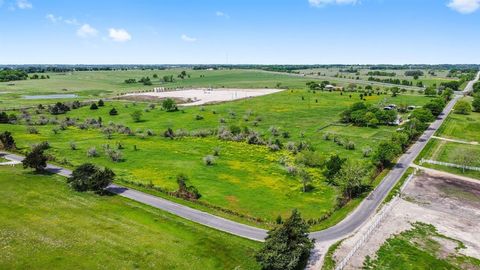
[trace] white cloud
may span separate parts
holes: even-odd
[[[451,0],[447,6],[452,9],[461,13],[466,14],[472,13],[476,11],[480,8],[480,0]]]
[[[84,38],[94,37],[98,35],[98,30],[94,28],[88,24],[83,24],[77,31],[77,36]]]
[[[113,41],[120,42],[124,42],[128,41],[132,39],[131,35],[125,30],[123,29],[118,29],[110,28],[109,31],[109,36]]]
[[[49,20],[54,23],[58,22],[62,20],[62,17],[58,17],[52,14],[48,14],[47,13],[46,18]]]
[[[190,37],[185,34],[182,34],[181,37],[182,40],[186,42],[193,42],[197,41],[197,39],[193,37]]]
[[[215,14],[217,15],[215,16],[222,17],[227,18],[227,19],[231,17],[227,14],[221,11],[217,11]]]
[[[21,9],[29,9],[33,8],[33,5],[29,2],[26,0],[17,0],[17,7]]]
[[[80,23],[75,19],[66,19],[62,21],[65,23],[71,25],[80,25]]]
[[[346,5],[351,4],[349,5],[354,5],[360,2],[360,0],[308,0],[308,1],[311,6],[318,7],[322,7],[331,4]]]

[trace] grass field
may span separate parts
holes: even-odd
[[[195,269],[258,269],[253,254],[260,244],[239,238],[201,226],[150,207],[116,196],[99,196],[88,193],[77,193],[68,188],[63,177],[51,175],[35,175],[20,167],[0,166],[0,197],[0,213],[2,217],[0,221],[0,269],[7,269]]]
[[[358,68],[358,73],[341,72],[342,68],[337,68],[331,67],[329,68],[319,68],[299,70],[297,71],[304,74],[313,75],[319,76],[319,78],[329,79],[329,78],[341,80],[342,78],[358,80],[358,83],[367,82],[369,77],[373,77],[383,79],[393,78],[394,79],[407,80],[413,83],[413,86],[417,86],[417,82],[422,82],[424,86],[431,86],[435,85],[439,86],[442,82],[446,82],[456,80],[455,78],[447,78],[448,70],[435,70],[435,77],[427,72],[430,70],[421,70],[424,72],[424,76],[422,76],[415,80],[412,76],[404,76],[406,69],[398,70],[379,70],[383,72],[393,73],[397,74],[393,77],[385,76],[371,76],[367,73],[375,70]]]
[[[461,140],[470,142],[475,141],[480,143],[480,113],[473,112],[470,115],[450,114],[442,126],[437,132],[436,136],[443,137],[453,139]]]
[[[48,73],[51,79],[41,80],[30,80],[10,82],[0,82],[0,106],[11,107],[13,106],[52,102],[52,100],[30,100],[22,99],[22,95],[77,94],[79,99],[92,99],[101,97],[114,96],[120,93],[149,90],[155,87],[178,88],[200,87],[227,88],[275,88],[279,87],[303,88],[309,79],[253,70],[186,70],[190,77],[185,79],[175,78],[183,69],[168,69],[166,70],[138,70],[116,71],[88,71],[61,73]],[[147,76],[152,80],[153,85],[147,86],[140,83],[126,84],[125,80],[130,78],[138,80]],[[176,81],[167,83],[161,82],[161,78],[166,75],[173,75]],[[154,73],[158,75],[157,79],[153,78]],[[68,99],[59,99],[63,102]]]
[[[471,114],[465,115],[450,113],[446,120],[436,133],[435,136],[468,142],[476,142],[480,143],[480,113],[472,112]],[[432,139],[423,150],[417,159],[417,164],[422,158],[458,164],[457,157],[461,151],[471,153],[472,155],[477,157],[470,166],[480,167],[480,145],[474,145],[443,141],[438,139]],[[480,172],[466,170],[465,173],[462,169],[424,163],[423,166],[441,170],[456,174],[467,176],[480,179]]]
[[[280,93],[251,99],[203,107],[186,108],[181,112],[168,113],[157,108],[143,113],[142,121],[137,123],[131,119],[130,113],[136,110],[144,110],[148,104],[138,103],[107,102],[106,106],[94,111],[87,106],[70,112],[60,118],[66,117],[83,119],[102,117],[104,123],[113,122],[127,126],[138,133],[145,134],[148,128],[157,135],[143,137],[114,134],[110,140],[97,129],[82,130],[71,127],[57,133],[52,132],[54,125],[36,126],[40,134],[28,134],[26,125],[2,125],[1,129],[10,130],[17,141],[17,146],[26,151],[31,144],[47,141],[53,146],[48,152],[61,160],[65,157],[67,166],[73,167],[85,162],[92,162],[113,168],[120,179],[156,185],[172,191],[176,189],[176,175],[181,172],[188,174],[190,183],[197,187],[202,195],[201,201],[249,216],[273,222],[278,215],[287,216],[293,208],[298,208],[305,218],[318,218],[334,209],[338,192],[337,188],[326,184],[319,169],[311,169],[313,191],[303,193],[300,177],[289,175],[278,160],[293,160],[293,155],[286,151],[272,152],[265,146],[255,146],[244,143],[221,141],[214,137],[200,138],[166,139],[161,135],[168,128],[189,130],[216,129],[222,125],[229,126],[233,124],[243,128],[254,129],[268,138],[279,138],[282,143],[308,141],[324,159],[335,153],[354,159],[369,161],[361,155],[364,147],[374,148],[379,141],[386,139],[395,131],[397,127],[364,128],[349,126],[329,126],[338,121],[340,113],[359,99],[356,93],[351,97],[337,93],[315,93],[302,90],[289,90]],[[430,99],[420,96],[400,96],[393,98],[386,95],[367,97],[367,102],[375,104],[380,102],[415,105],[422,105]],[[123,146],[124,162],[114,163],[103,153],[103,148],[107,143],[113,148],[119,141]],[[325,141],[322,137],[325,132],[332,132],[355,143],[356,150],[347,150],[331,141]],[[201,158],[213,153],[215,147],[220,147],[220,154],[214,166],[205,166]],[[289,133],[290,138],[274,137],[269,131],[271,125]],[[87,158],[86,151],[94,146],[101,154],[96,158]],[[115,106],[120,113],[116,116],[109,116],[108,111]],[[70,150],[70,142],[76,142],[77,150]],[[262,118],[257,126],[253,126],[253,119]],[[204,120],[195,120],[195,115],[202,115]],[[220,124],[220,118],[225,119],[226,124]],[[32,112],[33,119],[40,117]],[[336,221],[342,216],[334,216]]]
[[[464,247],[463,243],[457,240],[444,236],[437,232],[434,226],[422,223],[415,223],[412,229],[401,233],[387,240],[376,254],[376,258],[365,260],[364,269],[397,269],[401,270],[418,269],[477,269],[480,265],[480,260],[460,254],[458,251]],[[449,242],[454,245],[453,252],[446,248],[445,242]]]

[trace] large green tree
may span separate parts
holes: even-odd
[[[67,181],[68,183],[74,190],[82,192],[87,191],[102,192],[107,186],[113,182],[115,175],[112,170],[107,168],[101,169],[93,164],[89,163],[85,163],[76,168],[72,173],[72,175]]]
[[[35,171],[39,172],[44,171],[47,166],[47,158],[44,154],[44,148],[40,146],[37,146],[32,149],[32,151],[27,154],[22,162],[24,168],[31,168],[35,169]]]
[[[256,255],[256,259],[264,270],[287,270],[300,269],[306,262],[314,245],[314,241],[308,238],[308,229],[309,227],[301,217],[300,213],[296,209],[293,210],[291,215],[281,226],[269,231],[264,245]]]

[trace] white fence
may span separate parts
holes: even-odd
[[[356,243],[352,249],[347,255],[335,268],[335,270],[342,270],[346,266],[348,262],[358,250],[361,246],[362,247],[372,234],[373,232],[379,225],[383,219],[389,212],[393,207],[399,198],[400,194],[404,189],[413,177],[415,173],[412,173],[405,181],[400,189],[400,193],[394,196],[392,200],[380,210],[374,218],[374,221],[370,224],[368,229],[363,235]]]
[[[459,169],[469,170],[480,171],[480,167],[468,166],[461,165],[457,164],[444,162],[432,160],[425,159],[421,159],[421,163],[427,163],[432,164],[445,166],[450,167],[461,168]]]

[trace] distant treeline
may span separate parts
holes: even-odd
[[[236,65],[219,64],[197,65],[181,64],[183,65],[163,64],[156,65],[0,65],[0,70],[5,69],[11,69],[22,70],[28,73],[62,72],[83,71],[101,71],[124,70],[159,70],[175,68],[192,69],[198,70],[207,69],[259,69],[268,71],[283,72],[298,72],[297,70],[303,69],[326,68],[338,68],[345,72],[350,72],[357,71],[361,69],[380,70],[413,70],[430,69],[453,70],[459,71],[468,70],[479,70],[480,65],[463,64],[453,65],[449,64],[437,65],[341,65],[337,64],[329,65],[324,64],[320,65],[252,65],[248,64]]]
[[[369,76],[368,81],[373,81],[377,82],[393,84],[400,85],[408,86],[412,86],[414,85],[412,81],[407,80],[403,80],[391,78],[384,78],[386,79],[380,78],[370,77]],[[422,82],[420,81],[416,83],[416,86],[421,87],[423,87],[424,86]]]
[[[396,73],[394,72],[377,71],[376,71],[371,71],[366,74],[369,76],[385,76],[392,77],[396,76]]]
[[[25,71],[21,70],[16,70],[6,69],[4,70],[0,70],[0,82],[4,82],[20,80],[26,80],[28,77],[28,75]]]

